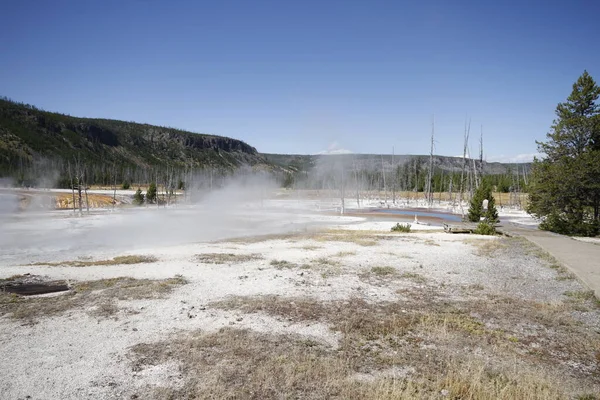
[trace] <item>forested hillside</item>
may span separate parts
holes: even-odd
[[[59,180],[68,179],[69,169],[74,170],[74,165],[85,166],[88,175],[86,179],[88,183],[108,184],[113,180],[139,180],[155,171],[168,169],[185,170],[209,168],[220,173],[226,173],[242,166],[248,166],[258,169],[272,169],[271,165],[251,146],[239,140],[218,136],[193,133],[171,128],[115,120],[80,118],[40,110],[33,106],[17,103],[5,98],[0,100],[0,176],[8,176],[19,181],[30,181],[51,170]]]
[[[124,121],[76,117],[40,110],[33,106],[15,102],[0,98],[0,178],[8,177],[18,186],[52,185],[66,188],[77,184],[111,186],[126,183],[156,183],[181,187],[192,181],[209,181],[211,186],[240,169],[251,171],[267,171],[286,187],[333,188],[341,185],[340,167],[345,171],[346,181],[353,179],[364,189],[393,188],[403,190],[422,191],[426,189],[429,165],[429,156],[352,154],[338,155],[304,155],[262,154],[246,143],[230,138],[189,132],[176,129]],[[470,172],[474,168],[500,191],[520,190],[527,185],[528,164],[481,163],[456,157],[433,156],[432,187],[434,191],[447,191],[460,186],[463,167]]]

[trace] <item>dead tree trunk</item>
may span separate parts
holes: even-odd
[[[463,161],[461,175],[461,179],[459,187],[459,206],[461,210],[461,214],[464,216],[463,200],[463,196],[465,189],[465,175],[467,164],[467,155],[468,145],[470,126],[470,120],[468,126],[465,120],[464,144],[463,151]]]
[[[429,167],[427,185],[427,203],[430,208],[433,204],[433,193],[432,189],[433,169],[433,164],[434,142],[434,120],[432,117],[432,126],[431,141],[430,154]]]
[[[72,192],[72,201],[74,214],[76,214],[75,194],[75,189],[74,184],[73,175],[70,162],[68,162],[68,170]]]

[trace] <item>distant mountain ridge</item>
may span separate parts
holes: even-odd
[[[293,171],[306,171],[316,166],[323,157],[336,157],[343,161],[348,168],[361,170],[374,171],[381,171],[382,165],[386,172],[390,171],[395,167],[399,167],[410,161],[419,160],[424,164],[429,164],[429,155],[416,155],[366,154],[346,154],[324,155],[297,155],[271,154],[263,153],[262,155],[271,163],[287,168]],[[529,171],[531,163],[511,163],[489,162],[483,161],[483,170],[484,174],[498,175],[513,172],[517,169]],[[434,168],[439,171],[454,172],[460,172],[463,167],[463,157],[457,157],[434,155],[433,160]],[[472,166],[473,160],[467,158],[467,167]],[[426,167],[423,164],[421,168]]]
[[[148,170],[163,170],[167,167],[183,171],[189,168],[194,170],[211,169],[226,174],[240,168],[272,172],[280,177],[287,173],[309,172],[323,160],[341,159],[347,168],[376,172],[383,168],[386,172],[409,162],[418,164],[420,169],[426,168],[430,156],[362,154],[306,155],[264,154],[241,140],[220,136],[194,133],[177,129],[146,124],[107,119],[74,117],[62,114],[40,110],[33,106],[15,102],[3,97],[0,101],[0,177],[23,175],[23,171],[29,168],[30,175],[34,176],[50,164],[51,168],[58,169],[62,180],[66,179],[68,163],[80,160],[91,167],[95,176],[89,180],[96,183],[106,183],[111,181],[109,169],[114,165],[119,167],[117,180],[148,179]],[[463,161],[461,157],[435,156],[434,161],[435,170],[455,172],[462,170]],[[514,171],[515,164],[484,162],[483,170],[485,174],[504,174]],[[521,171],[528,170],[530,164],[518,164]]]
[[[40,157],[62,160],[72,160],[77,157],[91,163],[117,163],[121,165],[132,165],[140,168],[169,165],[179,167],[191,166],[196,167],[212,167],[233,170],[243,165],[269,169],[273,166],[253,147],[242,141],[222,136],[199,134],[171,128],[107,119],[81,118],[40,110],[35,107],[2,99],[0,103],[0,173],[9,171]]]

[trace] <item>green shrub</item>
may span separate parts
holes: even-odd
[[[495,200],[492,194],[492,189],[490,185],[484,182],[480,186],[475,192],[471,200],[467,218],[470,222],[479,222],[483,216],[486,223],[492,224],[498,222],[498,214],[495,205]],[[482,202],[487,199],[488,201],[487,210],[483,210]]]
[[[409,223],[403,224],[398,223],[390,229],[393,232],[402,232],[407,233],[411,231],[411,226]]]
[[[144,202],[144,195],[139,187],[133,197],[133,204],[136,205],[142,205]]]
[[[495,235],[496,231],[495,227],[492,223],[484,222],[480,222],[474,232],[475,234],[486,235]]]
[[[122,184],[121,188],[124,190],[126,190],[130,189],[130,185],[131,186],[129,182],[128,181],[124,181]]]
[[[150,183],[150,184],[146,194],[146,201],[149,203],[154,203],[157,199],[157,187],[155,183],[154,182]]]

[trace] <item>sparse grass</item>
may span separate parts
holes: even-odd
[[[561,281],[570,280],[574,280],[575,278],[574,274],[565,267],[552,255],[534,243],[522,237],[515,237],[508,239],[505,238],[501,240],[508,242],[507,243],[512,246],[519,246],[526,254],[537,258],[545,263],[548,267],[557,271],[556,280]]]
[[[14,281],[14,280],[18,280],[22,278],[24,278],[28,275],[17,274],[15,275],[13,275],[6,278],[0,278],[0,283]]]
[[[376,377],[372,380],[358,380],[354,378],[363,365],[360,359],[346,350],[334,351],[314,341],[307,342],[299,336],[262,334],[250,331],[225,328],[215,333],[184,334],[168,341],[149,344],[138,344],[131,349],[134,371],[176,360],[181,366],[180,370],[185,380],[181,388],[151,388],[149,393],[136,394],[138,398],[166,398],[207,399],[211,398],[276,399],[288,398],[325,399],[405,400],[420,398],[441,398],[460,399],[467,398],[475,400],[492,399],[508,400],[513,399],[541,400],[566,398],[567,394],[562,387],[543,374],[527,369],[512,370],[499,368],[474,359],[448,359],[440,362],[440,373],[396,378]]]
[[[304,245],[298,248],[304,250],[313,251],[322,249],[324,247],[313,245]]]
[[[376,266],[371,268],[370,272],[378,276],[390,276],[397,275],[397,272],[395,268],[388,266]]]
[[[600,299],[596,298],[594,291],[590,290],[580,291],[568,291],[563,294],[568,297],[572,302],[582,304],[580,303],[585,303],[589,302],[593,304],[597,307],[600,307]]]
[[[323,279],[334,276],[339,276],[342,272],[341,263],[337,260],[333,260],[326,257],[321,257],[311,261],[310,264],[305,264],[301,267],[304,269],[310,269],[315,271],[319,273]]]
[[[495,253],[508,247],[507,239],[501,238],[496,239],[470,239],[464,240],[464,243],[473,245],[475,248],[475,254],[482,257],[492,257]]]
[[[202,253],[204,254],[199,254],[194,257],[194,261],[207,264],[236,264],[259,260],[265,259],[262,255],[258,254],[244,254],[222,253]]]
[[[236,238],[228,238],[212,242],[215,243],[232,243],[247,244],[260,243],[268,241],[281,240],[295,240],[303,237],[307,235],[304,233],[288,233],[286,234],[272,234],[252,236],[247,236]]]
[[[341,263],[337,260],[333,260],[326,257],[322,257],[315,259],[311,262],[314,264],[318,265],[335,266],[339,266],[340,264]]]
[[[416,283],[423,283],[428,282],[426,278],[420,274],[412,272],[405,272],[399,275],[400,278],[409,279],[415,282]]]
[[[275,268],[279,270],[286,269],[290,269],[297,268],[299,264],[288,262],[290,261],[282,260],[271,260],[270,265],[275,267]]]
[[[341,257],[340,258],[344,257],[353,256],[357,254],[356,252],[352,251],[340,251],[333,256],[337,257]]]
[[[158,258],[153,256],[139,255],[128,255],[124,256],[118,256],[108,260],[76,260],[57,262],[36,262],[29,265],[56,266],[83,267],[94,266],[119,265],[123,265],[147,263],[153,263],[158,261]]]
[[[345,242],[354,243],[361,246],[375,246],[380,239],[382,238],[379,231],[354,230],[332,229],[315,234],[313,238],[316,241],[324,242],[331,241]]]
[[[440,246],[440,244],[431,239],[426,239],[422,242],[426,245],[431,246]]]
[[[169,279],[159,280],[138,279],[123,277],[75,283],[70,292],[50,297],[24,297],[0,292],[0,315],[8,315],[14,319],[24,319],[32,322],[40,318],[61,315],[71,310],[80,309],[96,306],[92,314],[99,316],[113,315],[119,310],[114,303],[115,300],[146,299],[160,298],[168,294],[176,287],[188,283],[183,277],[178,276]]]
[[[591,332],[580,341],[570,337],[577,325],[556,325],[554,321],[535,318],[538,311],[546,312],[546,308],[531,302],[521,309],[513,302],[500,299],[483,303],[467,304],[460,308],[435,299],[414,303],[368,303],[360,299],[324,302],[307,298],[233,297],[211,305],[218,308],[249,313],[259,312],[299,323],[323,322],[341,335],[339,347],[334,349],[313,340],[291,335],[267,335],[249,331],[226,329],[211,334],[199,333],[152,344],[134,346],[134,370],[174,360],[180,363],[185,382],[180,389],[162,388],[162,394],[176,398],[344,398],[388,399],[437,398],[444,390],[442,398],[497,399],[524,399],[571,398],[575,395],[590,393],[594,379],[583,371],[576,377],[562,373],[556,357],[563,360],[566,352],[581,365],[595,365],[596,360],[592,358],[599,341],[590,342]],[[531,337],[522,338],[506,329],[489,328],[480,316],[496,319],[510,317],[513,310],[518,311],[514,318],[521,323],[528,321],[528,315],[537,324],[544,325],[537,331],[535,340],[545,342],[549,348],[534,355],[521,356],[529,348]],[[399,365],[412,367],[416,373],[401,377],[386,377],[386,371]],[[548,328],[563,332],[547,342],[541,335],[549,335]],[[369,375],[372,379],[356,379],[358,373]],[[464,348],[478,348],[477,353],[465,352]],[[514,328],[515,322],[507,321],[507,327]],[[473,309],[477,316],[466,310]]]
[[[481,284],[472,284],[468,286],[467,285],[467,289],[473,291],[481,291],[485,289],[483,285]]]

